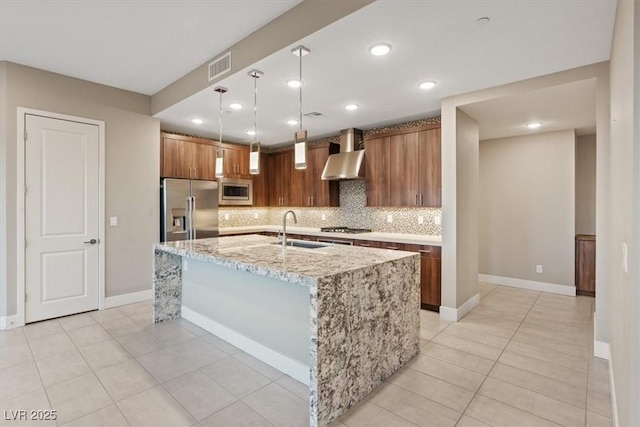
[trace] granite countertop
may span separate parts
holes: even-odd
[[[380,241],[398,243],[438,246],[442,244],[442,236],[408,234],[402,233],[389,233],[375,232],[351,234],[347,233],[339,233],[321,232],[319,228],[303,227],[299,227],[287,225],[287,233],[302,234],[329,238]],[[276,232],[281,231],[282,226],[268,225],[261,226],[229,227],[219,229],[221,235],[239,233]]]
[[[323,248],[311,249],[292,247],[287,247],[284,253],[276,237],[256,235],[243,235],[224,237],[161,243],[155,244],[154,249],[178,255],[183,257],[216,264],[239,270],[294,283],[310,285],[319,278],[332,276],[370,266],[412,256],[420,256],[417,253],[391,250],[385,250],[345,245],[331,245]]]

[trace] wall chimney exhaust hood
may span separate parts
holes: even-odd
[[[340,135],[340,152],[329,156],[321,176],[322,180],[364,179],[364,161],[365,149],[356,149],[363,145],[363,134],[362,130],[352,128],[350,129],[341,130]]]

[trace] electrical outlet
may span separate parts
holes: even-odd
[[[324,221],[326,220],[326,214],[322,213],[321,216],[321,220]]]
[[[110,226],[118,226],[118,217],[114,216],[112,217],[110,217]]]
[[[258,213],[254,213],[254,219],[258,219],[259,218],[259,214]]]
[[[420,225],[424,224],[424,216],[420,215],[418,217],[418,224],[420,224]]]
[[[436,215],[434,218],[434,223],[437,225],[441,225],[442,223],[442,216],[440,215]]]
[[[228,214],[224,214],[224,218],[225,220],[229,220],[230,219],[230,215]]]
[[[393,222],[393,218],[391,214],[388,214],[387,217],[387,221],[388,223],[392,223]]]
[[[536,265],[536,273],[540,274],[543,273],[543,266],[541,265]]]

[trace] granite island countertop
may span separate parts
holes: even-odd
[[[188,258],[220,265],[230,268],[289,282],[309,285],[318,279],[337,275],[390,261],[418,255],[417,253],[392,250],[377,249],[344,245],[330,245],[326,247],[311,249],[288,246],[284,252],[277,238],[259,235],[234,236],[161,243],[154,245],[154,249]]]

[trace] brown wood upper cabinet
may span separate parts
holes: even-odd
[[[191,179],[211,180],[215,179],[214,173],[215,155],[217,145],[217,141],[171,134],[162,132],[161,135],[161,167],[160,173],[161,177]]]
[[[339,206],[339,181],[321,181],[321,174],[329,154],[339,153],[339,145],[328,144],[315,144],[309,147],[306,154],[307,158],[307,168],[303,170],[297,170],[294,166],[294,149],[289,149],[269,154],[269,192],[270,206],[305,207],[313,206],[318,207]]]
[[[249,178],[249,153],[250,151],[248,146],[242,146],[222,143],[220,148],[224,150],[224,164],[223,171],[225,177],[240,178]]]
[[[290,149],[269,154],[268,159],[268,165],[269,173],[268,177],[269,189],[269,206],[291,206],[291,184],[294,167],[293,149]]]
[[[365,144],[366,152],[365,159],[367,195],[367,206],[413,206],[436,207],[441,206],[441,162],[440,125],[437,124],[368,137]]]
[[[302,194],[301,206],[311,206],[322,207],[339,206],[339,181],[332,181],[322,180],[321,175],[329,155],[339,152],[339,145],[335,144],[316,144],[309,147],[306,153],[307,167],[304,171],[304,184]]]

